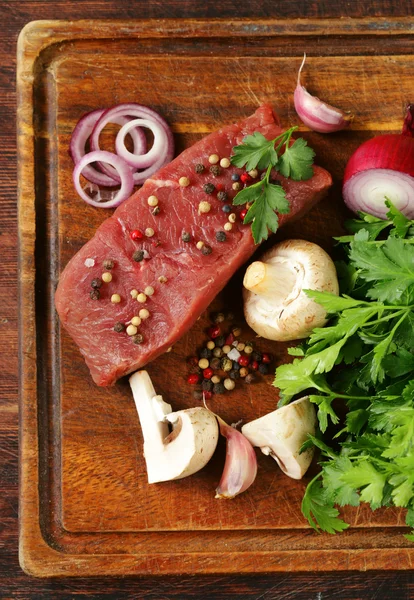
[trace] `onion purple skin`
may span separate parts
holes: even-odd
[[[343,196],[346,204],[353,212],[363,211],[386,220],[388,209],[385,204],[386,199],[390,200],[407,218],[414,219],[414,138],[407,135],[387,134],[372,138],[360,146],[351,157],[345,169],[343,188]]]

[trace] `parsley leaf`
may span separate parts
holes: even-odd
[[[265,169],[270,165],[275,166],[278,160],[278,156],[274,147],[275,141],[266,139],[261,133],[256,131],[251,135],[246,136],[243,140],[241,145],[233,147],[233,155],[231,159],[232,164],[240,168],[245,167],[247,171],[257,168],[260,169]]]
[[[375,468],[372,463],[367,460],[361,460],[358,464],[354,465],[344,473],[342,474],[341,479],[356,490],[362,488],[360,492],[360,497],[362,501],[370,503],[372,509],[374,510],[382,505],[383,491],[386,481],[386,477]]]
[[[339,518],[339,511],[334,506],[334,502],[329,497],[326,491],[322,487],[319,481],[315,478],[308,485],[302,501],[302,512],[307,519],[310,525],[316,530],[320,529],[332,534],[346,529],[350,526]]]
[[[299,138],[290,146],[286,144],[285,152],[280,157],[275,167],[284,177],[291,178],[296,181],[305,180],[310,179],[313,175],[313,170],[312,166],[315,153],[312,148],[308,147],[306,142],[303,138]]]

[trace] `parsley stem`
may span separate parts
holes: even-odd
[[[410,308],[409,310],[405,309],[401,309],[399,310],[394,312],[394,313],[373,321],[369,321],[365,323],[363,327],[368,327],[372,325],[391,320],[401,315],[401,314],[410,312]]]

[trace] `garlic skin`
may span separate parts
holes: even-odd
[[[244,435],[236,429],[226,424],[221,418],[216,415],[219,424],[220,432],[226,439],[226,459],[222,477],[216,490],[216,494],[215,498],[222,499],[230,499],[243,492],[249,488],[253,483],[256,477],[257,471],[257,460],[255,452],[252,445]]]
[[[314,131],[321,133],[333,133],[347,128],[353,120],[353,115],[349,113],[325,103],[316,96],[312,96],[300,82],[301,73],[306,59],[306,53],[304,57],[298,73],[297,84],[294,94],[294,103],[297,114],[304,124]]]

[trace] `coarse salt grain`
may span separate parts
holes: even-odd
[[[84,260],[84,265],[89,268],[93,267],[95,264],[95,260],[91,258],[88,258]]]
[[[233,348],[227,355],[227,356],[229,359],[237,361],[240,357],[241,355],[239,351],[235,348]]]

